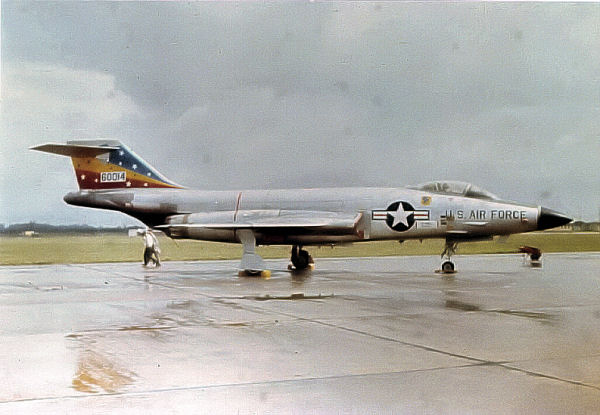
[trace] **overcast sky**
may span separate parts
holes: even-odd
[[[586,220],[598,220],[600,205],[600,4],[543,3],[262,3],[22,2],[2,1],[2,115],[0,223],[15,223],[33,220],[54,223],[127,224],[136,222],[121,214],[67,206],[61,197],[77,187],[70,159],[26,150],[30,145],[106,136],[123,141],[170,179],[190,187],[208,189],[350,186],[405,186],[439,178],[470,181],[507,199],[540,204]]]

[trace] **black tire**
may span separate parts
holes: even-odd
[[[309,257],[310,257],[307,251],[303,250],[299,250],[297,255],[292,255],[291,261],[295,268],[298,270],[306,269],[308,267],[309,263]]]
[[[446,261],[442,264],[441,268],[443,272],[448,273],[454,272],[455,269],[454,264],[450,261]]]

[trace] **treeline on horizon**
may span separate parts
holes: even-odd
[[[37,234],[58,234],[79,233],[83,234],[98,233],[126,233],[131,229],[138,229],[141,227],[132,225],[126,227],[122,226],[118,227],[96,227],[88,225],[55,225],[40,223],[31,222],[27,223],[14,224],[7,226],[0,226],[0,234],[4,235],[15,236],[21,235],[27,232],[33,232]]]
[[[142,228],[143,225],[138,226],[134,225],[125,226],[103,227],[104,226],[97,227],[86,225],[75,224],[67,225],[54,225],[34,222],[14,224],[7,226],[0,224],[0,235],[11,236],[16,236],[23,235],[27,232],[32,232],[36,234],[73,234],[116,233],[128,233],[129,230]],[[574,221],[570,226],[572,231],[584,231],[600,232],[600,222],[592,222]]]

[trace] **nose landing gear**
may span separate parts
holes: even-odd
[[[455,254],[458,244],[456,241],[448,240],[447,238],[445,245],[444,251],[442,252],[441,257],[444,260],[441,265],[441,269],[437,271],[446,274],[452,274],[456,273],[455,266],[451,260],[451,256]]]

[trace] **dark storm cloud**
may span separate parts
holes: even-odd
[[[45,200],[59,199],[74,183],[66,166],[52,183],[22,168],[34,159],[41,169],[67,160],[22,153],[22,148],[44,141],[109,136],[123,140],[172,179],[194,187],[217,188],[362,185],[397,186],[437,178],[470,180],[505,197],[535,203],[543,192],[545,203],[575,215],[596,216],[600,195],[598,165],[600,161],[599,117],[600,75],[600,9],[595,4],[421,3],[139,3],[3,3],[3,101],[3,118],[8,126],[12,167],[10,178],[4,180],[3,195],[25,204],[37,195],[20,196],[17,183],[36,187]],[[33,208],[4,220],[35,215]]]

